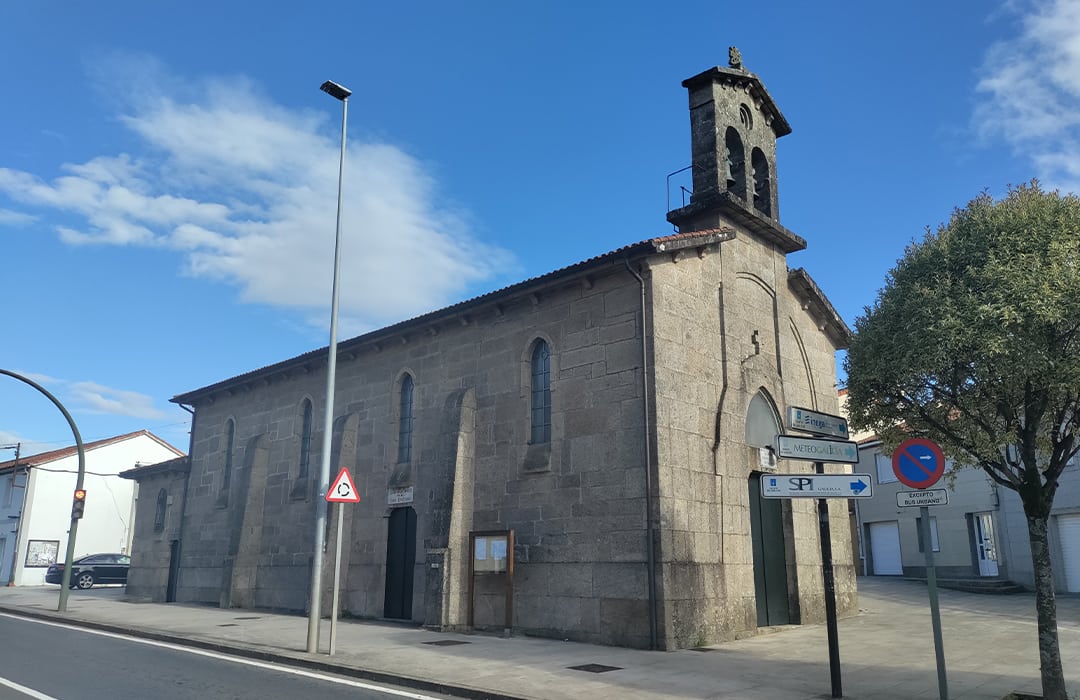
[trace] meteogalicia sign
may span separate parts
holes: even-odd
[[[848,441],[780,435],[777,440],[778,444],[778,457],[785,458],[819,462],[842,463],[858,463],[859,459],[857,443]]]

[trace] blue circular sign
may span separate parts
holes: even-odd
[[[912,438],[901,443],[893,453],[892,460],[894,473],[901,482],[913,489],[926,489],[936,483],[942,476],[945,468],[945,459],[939,446],[931,440],[920,438]]]

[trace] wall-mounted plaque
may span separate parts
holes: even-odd
[[[391,506],[404,505],[413,503],[414,499],[414,486],[406,487],[393,487],[388,490],[387,500],[387,504]]]
[[[25,563],[25,567],[47,567],[57,562],[59,545],[59,541],[55,540],[29,540],[28,542]]]
[[[508,534],[478,536],[474,537],[474,573],[503,573],[507,571],[508,539]]]

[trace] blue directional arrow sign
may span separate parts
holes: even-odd
[[[762,474],[760,479],[761,483],[761,496],[767,498],[870,498],[873,494],[871,474],[812,474]]]

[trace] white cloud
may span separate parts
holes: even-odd
[[[145,394],[107,387],[93,382],[73,382],[70,387],[70,393],[77,405],[86,412],[146,419],[159,419],[168,415],[153,406],[153,399]]]
[[[1080,189],[1080,87],[1080,0],[1044,0],[1039,2],[1008,4],[1007,11],[1018,14],[1019,35],[991,46],[982,67],[978,88],[985,98],[977,105],[974,117],[976,126],[984,136],[1001,137],[1018,153],[1029,158],[1040,178],[1049,186],[1074,191]]]
[[[142,85],[125,93],[129,102],[118,119],[140,142],[139,152],[101,155],[87,162],[63,164],[61,177],[46,181],[32,173],[0,168],[0,192],[29,208],[52,210],[67,216],[55,229],[67,243],[165,247],[182,255],[184,273],[234,284],[243,300],[300,310],[319,326],[326,325],[331,283],[340,137],[331,106],[325,114],[287,109],[261,96],[255,86],[243,79],[210,79],[198,84],[182,84],[151,60],[142,64],[143,77],[130,75],[137,61],[105,61],[97,66],[96,80]],[[480,242],[469,233],[466,218],[439,202],[438,184],[416,158],[389,144],[358,141],[350,138],[345,170],[342,255],[341,313],[354,327],[369,328],[409,317],[460,299],[475,284],[503,271],[512,260],[506,251]],[[6,218],[29,216],[23,212],[11,212]]]
[[[0,225],[23,225],[28,224],[35,220],[35,217],[26,213],[13,211],[8,209],[0,208]]]

